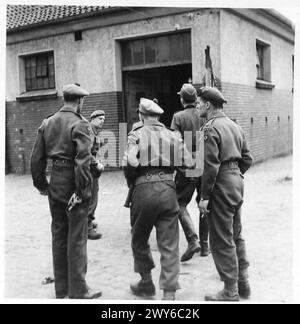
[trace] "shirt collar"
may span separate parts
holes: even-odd
[[[214,112],[207,121],[212,120],[210,119],[217,118],[226,117],[225,113],[221,110],[218,110],[214,111]]]

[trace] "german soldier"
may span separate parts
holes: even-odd
[[[48,193],[49,204],[52,217],[52,248],[56,298],[71,298],[90,299],[100,297],[102,291],[91,291],[87,285],[85,278],[87,270],[87,216],[91,195],[91,177],[90,168],[92,143],[91,138],[91,128],[88,121],[84,119],[80,113],[82,108],[84,99],[89,93],[77,84],[67,84],[63,89],[64,106],[58,112],[44,120],[39,128],[31,157],[31,169],[34,186],[43,194]],[[47,158],[52,159],[52,168],[50,184],[47,183],[46,172]]]
[[[92,154],[91,168],[92,180],[92,195],[89,208],[88,215],[88,239],[95,240],[102,238],[102,234],[97,231],[97,224],[94,220],[95,218],[94,214],[97,207],[98,202],[99,182],[99,178],[104,169],[104,167],[100,161],[99,156],[99,151],[101,146],[100,133],[102,129],[103,125],[105,121],[105,112],[102,110],[97,110],[92,113],[90,117],[91,121],[91,125],[93,136],[93,143],[91,152]]]
[[[180,212],[179,219],[183,229],[188,245],[187,249],[181,257],[181,261],[184,262],[190,260],[196,252],[201,252],[201,256],[206,256],[209,254],[208,245],[208,228],[207,217],[204,215],[200,215],[199,220],[199,230],[200,242],[198,242],[198,238],[190,214],[188,213],[187,206],[190,202],[196,189],[198,191],[197,199],[200,199],[201,179],[199,170],[193,170],[194,177],[186,176],[185,172],[177,172],[175,179],[178,201],[180,208]],[[185,135],[191,135],[191,145],[186,144],[191,153],[195,158],[197,136],[196,133],[201,131],[200,129],[204,122],[204,118],[200,118],[198,109],[196,108],[197,98],[197,90],[190,84],[184,84],[179,92],[181,103],[184,108],[184,110],[174,114],[171,126],[172,129],[179,131],[185,142],[186,140]]]
[[[153,226],[156,226],[157,242],[161,257],[160,289],[164,291],[163,300],[174,300],[176,290],[180,288],[178,281],[179,273],[179,239],[178,220],[179,208],[176,196],[176,188],[172,178],[175,167],[193,167],[193,161],[185,146],[179,133],[168,129],[158,120],[163,111],[156,103],[150,100],[141,97],[138,111],[140,119],[143,123],[140,127],[136,127],[129,133],[127,150],[123,162],[125,174],[128,184],[134,183],[130,214],[132,230],[132,246],[134,261],[134,271],[141,275],[141,280],[137,283],[130,286],[133,294],[140,296],[153,296],[155,292],[155,286],[152,280],[151,271],[155,266],[148,242]]]
[[[210,246],[216,267],[221,279],[224,283],[224,289],[215,295],[209,295],[204,298],[210,301],[238,301],[240,296],[246,298],[250,297],[250,287],[248,281],[248,269],[249,263],[246,254],[245,243],[242,237],[241,212],[241,206],[243,202],[244,174],[252,164],[252,160],[242,128],[225,115],[222,109],[226,101],[218,89],[206,86],[200,89],[199,94],[200,98],[199,102],[200,116],[207,118],[207,122],[204,126],[204,170],[202,179],[201,198],[199,205],[200,210],[208,215],[208,219],[210,234]]]

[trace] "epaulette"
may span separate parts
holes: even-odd
[[[212,125],[214,121],[216,118],[212,118],[208,120],[202,127],[203,127],[203,131],[211,131],[212,129]]]
[[[136,126],[133,125],[133,127],[129,133],[130,134],[132,132],[142,128],[144,125],[143,123],[139,124],[138,125],[138,122]]]
[[[173,132],[177,131],[176,130],[172,128],[166,126],[167,129]]]

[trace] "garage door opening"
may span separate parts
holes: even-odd
[[[190,30],[183,30],[183,31],[151,37],[124,41],[122,44],[122,76],[126,117],[128,125],[128,129],[131,129],[132,125],[139,120],[136,112],[141,96],[150,99],[158,98],[158,104],[164,109],[164,113],[159,120],[169,127],[174,113],[182,109],[179,97],[177,93],[180,89],[183,83],[191,82],[192,78],[191,43],[191,37]]]
[[[158,104],[164,110],[164,114],[161,116],[160,121],[169,127],[171,124],[172,118],[174,113],[182,109],[179,96],[177,94],[183,83],[187,83],[191,78],[192,72],[192,68],[191,64],[186,64],[169,67],[165,67],[143,70],[124,72],[124,78],[125,97],[128,126],[131,129],[132,124],[139,120],[138,114],[136,112],[137,106],[138,108],[140,98],[158,99]]]

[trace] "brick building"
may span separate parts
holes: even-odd
[[[256,162],[292,151],[293,95],[294,30],[290,21],[275,11],[269,9],[187,8],[71,6],[40,6],[8,5],[7,9],[6,84],[6,169],[12,172],[29,172],[29,159],[37,128],[45,117],[57,111],[62,105],[62,86],[67,83],[78,82],[92,94],[85,101],[83,113],[87,118],[93,110],[101,108],[107,112],[104,136],[106,140],[104,155],[109,166],[118,167],[124,140],[124,124],[130,127],[137,117],[135,111],[140,97],[157,98],[165,111],[162,121],[168,126],[174,112],[181,109],[177,92],[185,81],[198,86],[202,85],[205,72],[205,48],[209,45],[214,72],[220,82],[220,86],[228,102],[224,111],[244,128]],[[124,123],[121,133],[119,123]]]

